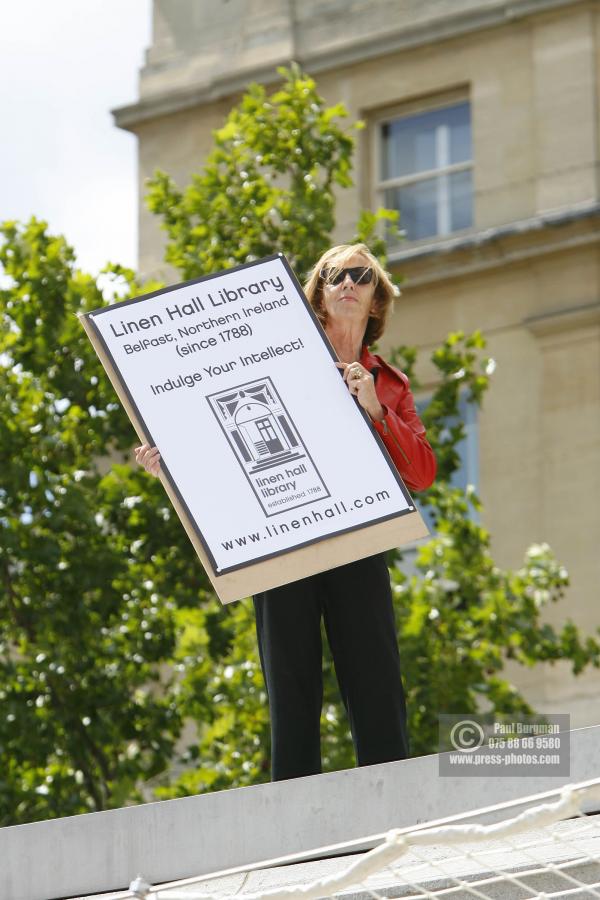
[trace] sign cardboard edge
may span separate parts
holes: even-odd
[[[283,585],[351,562],[407,544],[429,535],[429,531],[419,512],[415,508],[414,512],[382,522],[371,524],[352,531],[324,538],[309,545],[235,571],[220,577],[228,580],[221,600],[225,604],[259,592]],[[270,577],[267,584],[264,574],[268,571]],[[241,580],[243,576],[243,589]]]

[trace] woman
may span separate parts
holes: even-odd
[[[405,758],[408,754],[405,704],[389,576],[384,554],[377,554],[256,595],[254,601],[260,657],[269,700],[272,743],[272,779],[277,781],[321,772],[320,719],[323,698],[321,624],[323,616],[342,698],[348,714],[358,765],[367,765]],[[395,291],[383,267],[364,244],[334,246],[318,260],[305,286],[305,292],[337,355],[349,391],[368,414],[406,485],[413,490],[424,490],[434,481],[436,460],[416,412],[407,377],[367,350],[382,334]],[[136,460],[155,476],[160,471],[160,453],[144,444],[136,449]]]

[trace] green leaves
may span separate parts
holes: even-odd
[[[464,438],[464,425],[458,416],[459,402],[463,393],[468,401],[480,406],[495,368],[495,362],[481,353],[485,347],[485,340],[479,331],[467,336],[461,331],[448,334],[444,343],[431,354],[432,362],[439,372],[439,382],[421,418],[426,428],[428,439],[435,451],[438,464],[437,484],[449,480],[460,464],[455,446]],[[416,355],[414,348],[400,346],[392,353],[391,360],[410,376],[413,391],[420,386],[414,375]]]
[[[437,717],[439,713],[472,713],[490,708],[498,712],[515,714],[532,712],[531,708],[511,683],[501,676],[506,658],[528,666],[542,662],[570,658],[575,675],[590,663],[597,667],[600,663],[600,644],[593,637],[582,640],[571,621],[558,630],[544,621],[544,607],[560,599],[568,582],[567,572],[555,560],[548,545],[534,546],[526,553],[524,566],[516,572],[502,571],[496,567],[489,551],[489,537],[482,528],[451,513],[450,505],[464,516],[466,508],[457,491],[453,500],[447,499],[445,507],[449,514],[440,520],[442,533],[421,548],[416,561],[417,574],[407,579],[398,568],[391,570],[400,622],[400,642],[408,691],[408,701],[413,717],[412,752],[416,755],[437,750]]]
[[[115,806],[140,796],[139,783],[165,768],[181,725],[162,666],[172,656],[176,639],[172,607],[151,588],[151,562],[132,550],[136,524],[128,502],[138,485],[129,467],[102,475],[108,457],[116,459],[120,447],[130,447],[134,434],[77,318],[77,313],[104,304],[100,282],[76,268],[73,253],[62,238],[51,237],[44,223],[33,220],[25,225],[10,223],[1,226],[0,353],[0,703],[0,824],[6,824]],[[122,289],[137,288],[130,273],[116,266],[113,275]],[[154,530],[164,530],[164,521],[155,514]],[[153,529],[146,519],[142,523],[145,539]],[[148,491],[148,479],[143,479],[142,492]],[[156,690],[160,679],[167,689]]]
[[[350,129],[344,129],[336,122],[347,115],[342,104],[327,108],[318,94],[313,80],[293,67],[279,70],[283,82],[281,88],[269,97],[262,86],[251,85],[238,107],[232,110],[224,126],[214,133],[215,144],[202,171],[181,191],[165,173],[157,172],[149,184],[148,207],[161,217],[168,236],[166,260],[178,268],[184,278],[192,278],[280,251],[285,253],[301,278],[329,244],[329,236],[334,226],[334,185],[349,187],[353,142]]]

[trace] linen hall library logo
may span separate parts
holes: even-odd
[[[329,492],[270,378],[266,377],[207,396],[209,404],[220,425],[237,460],[245,474],[265,514],[270,516],[329,497]]]

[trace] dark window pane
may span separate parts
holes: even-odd
[[[405,240],[417,240],[448,232],[448,227],[437,223],[449,223],[449,232],[469,228],[473,223],[472,173],[471,170],[424,180],[404,187],[387,189],[384,194],[384,204],[387,208],[399,210],[400,215],[398,227],[405,232]],[[449,204],[449,209],[440,208],[440,204]],[[392,246],[391,237],[388,237],[389,246]]]
[[[381,167],[383,180],[435,168],[435,114],[428,113],[412,117],[395,120],[382,126],[382,162]]]
[[[414,174],[447,165],[452,162],[471,160],[470,103],[462,103],[457,105],[426,112],[417,115],[395,119],[381,125],[381,176],[382,180]]]
[[[473,223],[472,177],[471,170],[460,172],[456,172],[449,176],[451,228],[454,231],[470,227]]]
[[[406,232],[406,239],[415,240],[437,234],[437,208],[436,191],[438,179],[427,179],[412,185],[407,186],[401,189],[390,189],[385,192],[385,198],[384,202],[386,207],[399,210],[400,216],[398,227]]]
[[[454,163],[468,161],[472,159],[471,127],[470,116],[470,106],[467,102],[446,110],[450,136],[450,157],[449,162]]]

